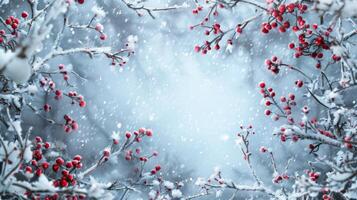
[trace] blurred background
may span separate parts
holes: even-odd
[[[223,177],[228,177],[240,183],[254,183],[239,147],[236,134],[240,131],[240,126],[253,125],[256,134],[251,137],[252,161],[259,175],[269,183],[273,177],[269,158],[259,154],[259,147],[263,145],[273,149],[276,153],[277,163],[281,170],[285,167],[287,159],[295,155],[296,150],[306,149],[306,143],[290,143],[282,145],[279,139],[272,135],[273,131],[279,124],[264,115],[264,109],[259,92],[258,83],[263,80],[275,89],[278,97],[295,91],[294,82],[297,76],[288,71],[282,70],[279,76],[272,75],[265,67],[264,60],[274,54],[288,63],[300,65],[293,57],[292,52],[286,51],[289,35],[275,32],[266,37],[260,33],[260,21],[248,25],[244,32],[235,42],[232,53],[225,51],[225,45],[221,44],[223,51],[213,51],[206,55],[194,52],[194,45],[203,43],[206,39],[203,30],[190,30],[189,26],[199,23],[203,16],[195,16],[190,12],[194,7],[193,1],[154,0],[146,2],[146,6],[161,7],[172,5],[182,5],[186,7],[172,11],[154,13],[156,19],[152,19],[146,12],[141,18],[134,11],[129,9],[119,0],[88,1],[82,6],[74,7],[76,15],[69,16],[70,20],[87,23],[94,14],[89,11],[95,6],[101,7],[107,12],[106,16],[101,22],[108,37],[107,41],[100,41],[98,33],[79,30],[68,30],[70,37],[63,39],[62,48],[77,46],[113,46],[121,49],[130,34],[138,37],[137,48],[135,53],[124,67],[112,66],[110,60],[103,56],[91,59],[86,55],[77,54],[65,59],[61,58],[52,61],[48,67],[52,69],[57,69],[58,64],[72,65],[75,72],[82,76],[85,80],[72,76],[69,82],[76,86],[76,90],[86,98],[87,106],[83,110],[69,103],[54,100],[53,96],[35,97],[34,101],[42,104],[48,101],[54,109],[48,116],[61,121],[64,114],[68,113],[79,122],[80,130],[68,134],[64,133],[62,127],[51,126],[29,111],[24,117],[27,126],[35,124],[35,130],[50,140],[57,139],[63,142],[64,147],[69,155],[74,155],[80,152],[88,160],[98,157],[101,149],[110,144],[112,131],[126,132],[142,127],[154,129],[154,138],[144,143],[148,151],[158,150],[160,155],[156,161],[163,164],[164,176],[170,180],[181,180],[188,185],[193,184],[197,177],[206,177],[212,174],[214,168],[219,167],[223,172]],[[222,20],[222,27],[232,27],[239,21],[254,16],[255,9],[248,6],[220,13],[216,20]],[[126,165],[118,165],[114,162],[96,172],[103,180],[110,179],[114,175],[130,173]],[[291,166],[297,169],[306,163],[307,157],[295,157]],[[110,173],[105,170],[113,167],[117,169]],[[2,11],[2,15],[9,15],[10,10]],[[185,188],[191,192],[196,192],[191,186]],[[304,97],[298,96],[298,101],[304,101]]]

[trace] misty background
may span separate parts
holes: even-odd
[[[92,60],[86,55],[72,55],[68,60],[61,58],[52,61],[48,67],[55,70],[59,64],[73,65],[73,70],[86,79],[83,80],[71,75],[70,82],[76,86],[76,90],[86,98],[87,105],[83,110],[69,103],[54,100],[53,96],[43,97],[34,97],[39,105],[50,101],[54,111],[48,117],[61,120],[64,114],[69,113],[78,121],[80,127],[78,131],[67,134],[63,132],[62,127],[51,126],[29,111],[24,118],[27,125],[35,125],[35,129],[46,138],[56,138],[64,143],[69,155],[75,155],[78,151],[88,160],[98,157],[102,149],[110,144],[112,131],[132,131],[140,127],[153,128],[154,134],[150,142],[144,142],[147,150],[158,150],[160,155],[156,163],[162,163],[166,178],[185,181],[188,185],[195,182],[196,178],[209,176],[215,167],[221,168],[224,177],[229,177],[242,183],[254,183],[237,143],[237,135],[241,125],[246,126],[252,124],[255,129],[256,134],[251,137],[252,161],[259,175],[266,181],[272,181],[272,172],[269,159],[264,155],[259,154],[259,147],[263,145],[273,149],[276,153],[278,168],[282,169],[286,164],[287,158],[295,155],[294,151],[306,148],[306,143],[289,143],[283,146],[279,139],[272,135],[273,129],[280,125],[264,115],[264,107],[261,102],[262,97],[259,93],[258,83],[263,80],[275,89],[278,97],[295,91],[294,82],[297,76],[288,71],[282,70],[279,76],[272,75],[265,67],[264,60],[276,55],[287,63],[298,64],[291,51],[286,51],[288,34],[271,33],[268,37],[260,34],[259,21],[249,25],[235,43],[232,53],[226,52],[223,40],[221,45],[223,50],[213,51],[206,55],[194,52],[194,45],[203,43],[206,39],[203,29],[190,30],[189,26],[200,22],[204,16],[195,16],[190,12],[194,7],[193,1],[149,1],[147,5],[161,7],[168,5],[185,5],[189,7],[165,12],[154,12],[156,19],[152,19],[147,13],[140,17],[118,0],[88,1],[82,6],[72,9],[78,9],[75,16],[68,16],[73,19],[78,19],[86,24],[94,14],[90,10],[95,5],[103,8],[108,14],[101,22],[108,37],[106,41],[99,40],[99,35],[95,32],[66,29],[73,34],[64,40],[63,48],[74,46],[103,46],[110,45],[122,48],[129,34],[138,36],[137,50],[124,67],[112,66],[110,59],[100,55]],[[230,27],[241,21],[254,15],[255,9],[246,5],[242,9],[221,12],[217,20],[223,19],[222,27]],[[302,167],[308,156],[302,158],[296,157],[292,164],[293,169]],[[96,172],[104,179],[113,176],[105,170],[107,166]],[[113,173],[122,173],[123,169],[118,167]],[[298,94],[297,101],[305,101]],[[3,10],[2,15],[8,14],[9,10]]]

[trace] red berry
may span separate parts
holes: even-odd
[[[219,50],[220,48],[219,44],[216,44],[214,48],[216,49],[214,50]]]
[[[109,157],[110,153],[111,152],[107,149],[103,151],[103,156],[108,157]]]
[[[16,23],[14,23],[10,26],[14,29],[17,29],[18,28],[18,24]]]
[[[51,143],[45,142],[44,146],[46,149],[50,148],[50,144]]]
[[[269,30],[264,27],[264,28],[261,29],[261,32],[265,34],[269,33]]]
[[[267,148],[263,146],[262,147],[261,146],[259,150],[261,151],[259,152],[265,153],[267,150]]]
[[[281,141],[284,142],[286,141],[286,135],[284,134],[283,133],[280,137]]]
[[[32,168],[29,166],[28,165],[25,169],[26,173],[32,173]]]
[[[61,172],[64,177],[67,177],[69,175],[69,171],[67,170],[62,170],[62,172]]]
[[[75,155],[77,156],[74,156],[73,160],[81,161],[82,157],[79,155]]]
[[[52,108],[49,104],[45,104],[43,107],[43,108],[45,112],[49,112]]]
[[[71,132],[71,130],[72,130],[70,126],[66,125],[64,127],[64,131],[67,133]]]
[[[53,171],[56,172],[59,170],[59,165],[55,164],[52,166]]]
[[[154,156],[158,156],[158,152],[156,151],[154,151],[152,155]]]
[[[301,80],[297,80],[296,82],[295,80],[295,85],[300,88],[303,86],[303,81]]]
[[[86,102],[83,100],[79,102],[79,106],[81,107],[85,107],[86,106]]]
[[[259,85],[260,88],[265,88],[266,85],[265,82],[260,82]]]
[[[103,34],[100,35],[100,39],[102,40],[106,40],[107,39],[107,35],[103,33]]]
[[[61,187],[67,187],[68,185],[68,184],[67,180],[63,179],[61,179],[60,183]]]
[[[194,51],[198,53],[201,49],[201,47],[197,45],[194,47]]]
[[[131,133],[130,132],[126,132],[125,137],[126,135],[127,140],[128,139],[131,137]]]
[[[38,168],[35,173],[37,175],[35,176],[40,176],[42,173],[42,169]]]
[[[36,136],[35,139],[37,143],[38,143],[42,142],[42,138],[38,136]]]
[[[43,162],[42,164],[42,168],[45,169],[47,169],[49,167],[49,163],[47,162]]]
[[[25,11],[24,10],[21,14],[22,19],[23,18],[27,18],[28,17],[28,13]]]
[[[117,145],[118,143],[119,145],[119,141],[117,139],[113,139],[113,144]]]
[[[71,125],[71,126],[74,131],[78,129],[78,127],[79,127],[77,122],[75,121],[73,121]]]
[[[280,99],[281,102],[286,102],[286,99],[283,95]]]
[[[295,45],[294,43],[290,43],[289,46],[290,49],[292,49],[296,46]]]
[[[271,111],[269,110],[265,110],[265,115],[269,116],[271,113]]]
[[[295,95],[293,94],[289,94],[289,98],[290,100],[294,100],[295,99]]]
[[[147,129],[145,133],[145,134],[150,137],[154,134],[153,133],[151,129]]]
[[[72,168],[73,166],[72,162],[67,162],[66,165],[67,168]]]
[[[13,22],[12,21],[10,18],[7,18],[5,21],[6,24],[9,25]]]
[[[161,170],[161,166],[160,165],[156,165],[155,168],[156,171],[160,171]]]
[[[64,160],[60,157],[58,157],[55,162],[56,162],[56,164],[60,165],[64,164]]]
[[[37,161],[36,160],[32,160],[31,163],[31,165],[36,166],[37,166]]]
[[[271,101],[267,100],[265,103],[266,106],[270,106],[271,105]]]
[[[144,134],[146,130],[145,128],[139,128],[138,132],[141,134]]]
[[[61,96],[62,95],[62,91],[60,90],[56,90],[55,93],[56,96]]]

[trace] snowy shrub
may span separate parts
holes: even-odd
[[[83,162],[82,155],[69,156],[66,151],[66,146],[57,141],[45,141],[33,131],[32,124],[24,131],[23,118],[24,110],[29,109],[47,123],[51,125],[63,128],[63,133],[76,132],[81,126],[69,113],[64,115],[62,120],[52,119],[50,114],[54,111],[50,103],[40,104],[35,97],[43,98],[44,96],[52,98],[62,104],[69,103],[85,109],[87,103],[84,97],[76,91],[76,87],[71,80],[71,76],[81,79],[80,75],[74,71],[71,64],[58,63],[59,60],[71,55],[81,54],[86,55],[93,59],[102,56],[106,57],[112,66],[123,67],[136,49],[137,36],[130,35],[123,47],[111,46],[106,46],[99,41],[114,40],[115,38],[107,35],[101,21],[106,16],[106,12],[103,8],[95,6],[91,9],[89,21],[84,23],[72,16],[81,9],[89,2],[82,0],[61,0],[45,1],[29,0],[27,1],[1,1],[2,9],[16,7],[14,14],[0,18],[2,25],[0,32],[0,83],[1,87],[0,102],[1,121],[0,152],[0,199],[7,199],[124,199],[128,193],[141,193],[140,190],[155,191],[154,199],[163,195],[180,197],[179,186],[175,185],[169,190],[175,189],[172,193],[160,186],[165,183],[160,174],[161,166],[152,162],[159,154],[155,151],[151,152],[140,149],[141,144],[153,136],[153,130],[142,128],[132,132],[113,132],[111,140],[103,150],[99,149],[97,156],[90,161]],[[103,182],[96,179],[92,174],[95,170],[110,161],[119,160],[127,161],[133,168],[134,174],[122,180],[118,177],[114,180]],[[87,32],[89,37],[93,36],[92,40],[99,40],[93,45],[87,44],[77,45],[73,44],[68,48],[64,45],[74,32],[72,30],[82,30]],[[173,9],[177,7],[147,8],[140,4],[135,4],[122,1],[123,5],[137,13],[147,13],[153,17],[153,12]]]
[[[274,0],[259,1],[243,0],[194,0],[178,6],[150,7],[146,5],[146,1],[113,0],[114,5],[122,6],[140,17],[156,18],[155,12],[184,9],[193,4],[192,13],[197,21],[190,29],[202,31],[205,39],[199,38],[203,42],[193,47],[193,51],[204,55],[221,50],[223,54],[231,55],[244,38],[259,37],[249,32],[248,27],[258,26],[260,33],[259,38],[278,34],[286,44],[282,55],[276,53],[262,63],[267,73],[278,79],[288,76],[296,79],[287,86],[291,92],[281,94],[278,87],[265,80],[255,84],[265,110],[261,114],[272,119],[277,126],[268,128],[276,140],[257,149],[252,149],[251,137],[260,137],[260,132],[255,132],[254,125],[241,126],[235,139],[252,179],[249,183],[241,183],[232,176],[226,177],[224,172],[217,167],[210,177],[185,177],[183,173],[178,176],[183,181],[164,176],[165,168],[172,171],[168,163],[157,164],[158,152],[146,147],[152,144],[152,137],[158,137],[150,128],[139,128],[124,132],[114,131],[108,138],[104,148],[96,150],[96,156],[86,161],[80,152],[74,154],[67,151],[70,147],[59,140],[52,140],[33,130],[36,124],[24,124],[25,117],[31,122],[28,112],[54,127],[60,127],[65,137],[82,129],[81,124],[72,111],[62,115],[60,120],[51,115],[67,103],[78,109],[88,109],[89,102],[78,89],[73,79],[84,80],[74,69],[73,64],[64,59],[74,55],[89,57],[91,59],[106,58],[113,69],[123,69],[140,46],[139,41],[147,42],[142,36],[128,33],[122,46],[113,45],[121,33],[113,33],[103,22],[112,11],[97,5],[94,1],[78,0],[39,0],[9,1],[0,1],[3,12],[0,18],[0,111],[1,115],[0,158],[0,199],[159,199],[163,200],[180,199],[238,199],[246,193],[255,199],[355,199],[357,195],[357,128],[356,91],[357,65],[355,56],[357,0],[286,1]],[[305,147],[295,152],[283,162],[277,162],[277,153],[272,148],[278,142],[289,147],[293,142]],[[261,177],[255,164],[254,159],[268,160],[269,181]],[[226,18],[238,19],[231,12],[237,9],[251,9],[251,17],[226,24]],[[110,180],[104,180],[94,172],[100,169]],[[294,163],[295,157],[306,157],[303,163]],[[124,163],[130,173],[126,173],[118,166]],[[275,41],[273,37],[266,49],[273,48]],[[37,99],[52,99],[41,104]],[[185,191],[187,184],[191,189]],[[282,149],[279,155],[286,153]],[[291,56],[296,61],[291,63]],[[122,175],[117,177],[112,174]],[[86,13],[86,17],[80,15]]]
[[[234,45],[239,45],[239,41],[246,37],[253,37],[250,33],[245,31],[247,26],[256,26],[261,20],[260,28],[261,34],[268,38],[270,34],[280,33],[286,42],[286,51],[290,50],[292,55],[299,61],[297,65],[286,63],[284,56],[274,55],[265,61],[266,69],[276,76],[280,75],[287,76],[292,73],[296,73],[300,78],[292,83],[291,93],[285,94],[279,94],[264,81],[257,84],[263,99],[263,104],[266,108],[263,114],[275,121],[279,127],[272,131],[282,142],[288,145],[288,141],[307,143],[307,148],[295,153],[299,155],[308,154],[313,155],[314,159],[307,161],[304,171],[298,171],[290,170],[289,165],[293,157],[286,161],[286,167],[282,169],[277,168],[273,152],[268,147],[261,147],[259,151],[271,160],[272,173],[272,183],[266,183],[257,175],[255,167],[251,162],[254,157],[249,145],[249,137],[254,137],[254,132],[252,126],[244,127],[238,135],[243,156],[247,163],[255,183],[251,185],[242,185],[224,177],[221,171],[217,171],[208,179],[199,179],[199,185],[202,190],[202,196],[232,190],[232,200],[240,192],[247,191],[265,194],[264,198],[279,199],[352,199],[357,197],[356,183],[357,179],[356,151],[357,143],[356,120],[356,85],[357,71],[355,40],[357,29],[355,22],[357,2],[352,0],[330,1],[288,1],[268,0],[264,2],[228,0],[226,1],[213,1],[197,2],[196,8],[192,12],[200,21],[195,25],[191,25],[190,30],[202,30],[207,38],[205,42],[194,47],[195,51],[206,55],[212,50],[220,50],[223,45],[231,53]],[[234,27],[226,27],[225,20],[228,11],[239,7],[254,8],[255,12],[251,13],[252,17],[242,21],[237,21]],[[297,104],[297,98],[301,98],[303,104]],[[326,148],[332,153],[326,155]]]

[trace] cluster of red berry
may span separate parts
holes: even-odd
[[[64,115],[65,122],[64,129],[65,132],[68,133],[72,131],[76,131],[77,130],[79,126],[77,122],[74,120],[68,115]]]
[[[311,171],[307,170],[306,172],[308,175],[311,181],[312,181],[316,182],[320,176],[320,173],[319,172]]]
[[[132,134],[131,132],[127,132],[126,131],[125,136],[128,141],[130,140],[134,142],[140,143],[141,142],[143,137],[148,136],[146,137],[150,137],[154,134],[153,133],[151,129],[139,128],[139,130],[133,132],[134,138],[132,138]],[[136,153],[136,155],[134,155],[132,150],[127,150],[125,154],[125,159],[128,161],[132,160],[135,158],[142,162],[147,162],[149,158],[159,155],[155,151],[152,155],[148,156],[139,156],[141,152],[141,150],[137,148],[135,151]],[[116,141],[115,139],[114,142]]]
[[[34,174],[37,178],[45,174],[47,178],[51,178],[52,183],[54,187],[67,188],[76,185],[75,173],[77,169],[82,168],[81,157],[80,155],[75,155],[73,159],[66,162],[64,160],[61,156],[52,161],[44,156],[46,152],[51,150],[51,144],[48,142],[44,142],[42,138],[36,135],[33,145],[32,154],[33,159],[29,163],[25,163],[21,166],[24,170],[25,174],[30,175]],[[34,199],[42,199],[55,200],[60,199],[60,195],[57,193],[52,194],[43,196],[39,193],[35,193],[31,191],[26,191],[25,195],[29,198]],[[69,195],[68,198],[73,199],[83,199],[86,197],[81,194],[77,195]],[[59,175],[58,172],[62,172]]]
[[[274,88],[266,88],[266,86],[265,82],[260,82],[259,84],[260,92],[265,100],[265,103],[264,103],[266,107],[270,107],[272,105],[276,107],[278,109],[274,112],[272,112],[271,109],[267,109],[264,111],[265,115],[269,116],[273,113],[274,114],[272,117],[274,121],[279,120],[280,117],[286,117],[288,122],[293,125],[294,121],[294,120],[292,116],[291,117],[292,111],[292,107],[296,106],[295,97],[296,96],[292,93],[289,94],[288,97],[282,96],[280,98],[280,105],[275,99],[276,92],[272,89]]]

